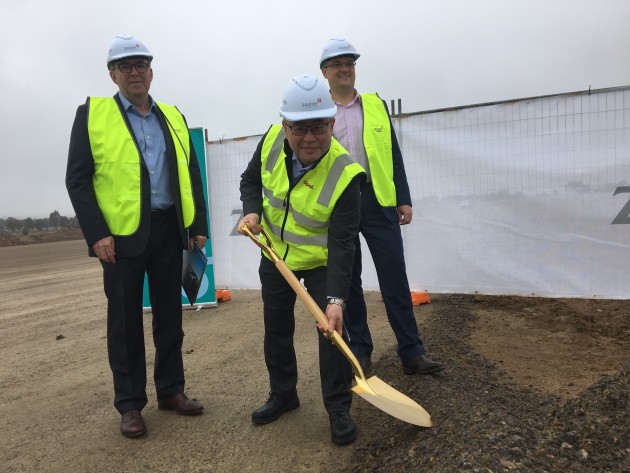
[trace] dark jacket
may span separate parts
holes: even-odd
[[[359,231],[360,213],[360,192],[366,176],[362,173],[353,179],[341,196],[332,212],[328,234],[327,295],[331,297],[339,297],[347,299],[350,285],[355,251],[354,240]],[[241,176],[240,191],[244,215],[255,213],[262,215],[261,149],[266,136],[266,133],[260,141],[245,171]],[[286,138],[284,144],[286,170],[290,181],[293,181],[292,164],[291,160],[293,153]]]
[[[90,145],[87,124],[90,103],[88,98],[85,104],[78,107],[71,135],[66,175],[66,186],[79,223],[89,248],[89,255],[95,256],[91,246],[96,242],[111,235],[103,215],[98,205],[93,185],[94,162]],[[182,248],[187,250],[189,236],[208,236],[208,227],[203,189],[198,162],[192,142],[189,144],[191,153],[189,166],[195,203],[195,219],[189,229],[184,228],[181,206],[175,148],[162,113],[156,106],[156,113],[162,129],[166,147],[165,155],[168,163],[171,183],[171,192],[174,197]],[[141,185],[142,193],[140,226],[134,234],[127,236],[114,236],[116,257],[130,257],[139,255],[144,251],[149,237],[151,217],[150,179],[148,169],[141,158]],[[129,130],[132,130],[125,112],[117,94],[114,97]],[[131,132],[134,142],[136,136]]]

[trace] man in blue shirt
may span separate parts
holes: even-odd
[[[173,410],[182,415],[201,414],[204,405],[184,395],[184,373],[181,349],[183,340],[181,294],[182,250],[205,246],[208,234],[205,204],[199,167],[184,118],[175,107],[155,102],[148,93],[153,77],[151,53],[139,39],[131,35],[122,35],[115,38],[109,51],[107,63],[111,79],[120,90],[113,98],[89,97],[85,105],[79,106],[72,130],[66,176],[67,189],[89,249],[90,256],[98,257],[103,268],[104,287],[108,302],[107,317],[107,338],[108,356],[114,382],[114,405],[121,415],[121,433],[126,437],[139,437],[147,431],[141,413],[147,402],[145,353],[143,323],[143,284],[147,273],[152,311],[153,339],[156,351],[154,377],[159,409]]]

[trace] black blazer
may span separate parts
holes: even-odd
[[[66,185],[72,205],[89,248],[89,255],[94,256],[92,245],[101,239],[111,235],[101,210],[98,205],[93,185],[94,162],[90,145],[87,124],[90,101],[89,96],[86,103],[78,107],[71,134],[66,175]],[[171,134],[167,127],[163,113],[156,107],[166,146],[166,158],[169,166],[171,190],[175,202],[182,248],[187,250],[189,236],[208,236],[208,224],[206,214],[206,206],[198,161],[191,140],[190,147],[191,153],[189,166],[195,204],[195,218],[193,223],[188,229],[184,228],[179,188],[179,184],[175,150]],[[134,234],[127,236],[114,236],[116,256],[125,257],[137,256],[144,251],[149,237],[151,216],[150,180],[148,169],[141,158],[141,221],[138,229]],[[117,94],[114,98],[129,129],[131,128],[127,115]]]

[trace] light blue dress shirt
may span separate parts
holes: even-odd
[[[126,112],[145,164],[149,172],[151,191],[151,209],[165,209],[171,207],[174,203],[170,189],[169,169],[166,160],[166,150],[164,136],[156,112],[156,105],[150,96],[151,106],[149,113],[144,117],[136,107],[119,92],[119,97]]]

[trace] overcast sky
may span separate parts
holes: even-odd
[[[154,99],[179,106],[190,126],[206,128],[210,140],[260,134],[279,119],[278,108],[282,92],[291,77],[303,73],[320,75],[317,62],[328,38],[348,38],[362,55],[357,64],[357,89],[366,92],[377,91],[387,103],[400,97],[404,113],[566,92],[630,85],[630,0],[392,0],[385,2],[370,0],[229,0],[178,0],[2,0],[0,7],[0,95],[2,99],[0,154],[0,218],[47,217],[54,209],[66,216],[74,216],[64,185],[69,136],[77,106],[90,96],[111,96],[118,90],[109,78],[105,64],[109,45],[117,33],[135,33],[154,54],[152,94]]]

